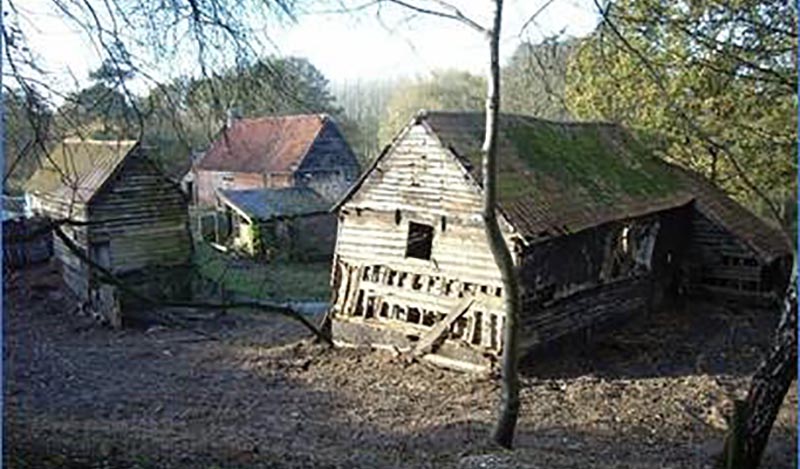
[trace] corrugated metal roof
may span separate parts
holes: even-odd
[[[686,204],[694,200],[702,210],[765,257],[769,259],[791,253],[791,246],[782,232],[755,216],[701,176],[665,162],[650,151],[621,126],[605,123],[572,123],[548,121],[520,115],[501,115],[498,127],[498,203],[500,209],[525,238],[533,240],[571,233],[614,220],[625,219]],[[481,165],[481,147],[484,134],[485,117],[483,113],[428,112],[420,114],[420,120],[464,163],[478,184],[482,184]]]
[[[199,169],[205,170],[256,173],[279,172],[292,172],[299,166],[317,135],[328,120],[326,115],[298,115],[235,120],[231,126],[223,130],[197,165]]]
[[[25,184],[26,191],[65,200],[73,200],[87,204],[129,153],[137,145],[137,141],[110,141],[67,139],[57,145],[48,155],[40,167]]]
[[[327,212],[332,204],[325,200],[316,192],[312,189],[304,187],[291,187],[293,188],[269,189],[233,190],[224,190],[220,191],[224,201],[238,209],[252,219],[264,221],[280,217],[293,217]]]

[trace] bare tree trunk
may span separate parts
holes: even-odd
[[[499,415],[493,433],[493,439],[497,444],[511,449],[520,406],[519,395],[518,364],[518,323],[520,304],[517,275],[511,254],[501,232],[496,214],[497,187],[496,183],[497,147],[497,131],[500,102],[500,80],[499,45],[503,0],[495,0],[493,27],[489,32],[490,60],[487,87],[485,140],[483,146],[483,187],[484,191],[483,212],[486,233],[493,256],[500,270],[504,291],[505,319],[502,346],[502,385]]]
[[[797,373],[797,279],[795,269],[784,299],[782,314],[770,352],[754,374],[746,400],[736,402],[730,433],[727,438],[725,452],[723,456],[723,467],[730,469],[757,468],[768,441],[768,437],[786,394]]]

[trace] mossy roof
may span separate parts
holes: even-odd
[[[136,145],[136,141],[125,140],[111,141],[68,139],[56,145],[44,160],[41,166],[24,185],[27,192],[67,201],[74,201],[87,204]]]
[[[498,208],[522,236],[531,241],[572,233],[611,221],[631,218],[683,205],[696,201],[701,209],[766,257],[786,254],[789,246],[783,234],[767,224],[741,206],[700,176],[667,163],[622,127],[607,123],[554,122],[521,115],[502,114],[498,123]],[[482,184],[481,164],[485,117],[481,112],[437,112],[421,112],[417,120],[427,126],[438,138],[464,165],[478,184]]]

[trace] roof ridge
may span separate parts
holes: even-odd
[[[135,145],[139,140],[111,140],[89,139],[82,139],[78,137],[69,137],[62,139],[62,144],[92,144],[110,146]]]
[[[243,117],[236,119],[235,123],[244,122],[252,122],[274,120],[297,120],[307,118],[316,118],[323,122],[325,118],[331,117],[326,113],[306,113],[302,114],[271,115],[252,117]]]
[[[500,117],[505,117],[518,118],[522,120],[536,121],[546,123],[574,126],[589,125],[599,125],[611,127],[624,128],[621,124],[610,121],[594,120],[562,120],[552,119],[512,112],[504,112],[500,111]],[[441,115],[462,116],[484,115],[486,111],[452,110],[438,110],[420,109],[416,115],[422,119],[426,119],[437,114]]]

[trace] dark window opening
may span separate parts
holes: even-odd
[[[474,324],[473,328],[474,330],[471,341],[472,345],[480,345],[482,340],[482,312],[476,311],[474,315]]]
[[[409,308],[407,314],[406,321],[414,323],[419,323],[421,320],[421,314],[419,309],[415,308]]]
[[[375,298],[373,297],[368,297],[366,303],[366,305],[364,317],[366,318],[370,318],[374,317],[375,310],[374,312]]]
[[[423,315],[422,322],[423,326],[432,326],[435,324],[436,320],[434,314],[428,312]]]
[[[411,257],[430,261],[433,237],[433,226],[410,222],[407,242],[406,257]]]

